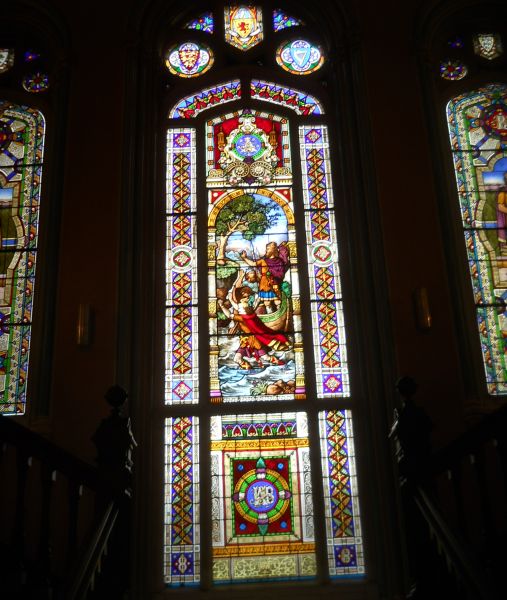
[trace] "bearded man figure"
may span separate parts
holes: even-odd
[[[254,260],[248,257],[244,250],[240,256],[249,266],[255,267],[260,270],[259,293],[259,299],[263,303],[267,313],[271,313],[276,311],[281,303],[282,292],[280,286],[288,269],[290,264],[288,247],[284,241],[278,246],[276,242],[269,242],[266,246],[265,255],[258,260]]]

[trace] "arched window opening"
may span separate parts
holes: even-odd
[[[32,337],[32,320],[34,313],[34,292],[37,305],[40,301],[39,285],[35,286],[36,264],[38,269],[40,208],[46,120],[43,114],[54,99],[53,89],[54,77],[50,69],[53,54],[49,44],[43,42],[44,36],[30,24],[26,22],[23,34],[20,27],[22,6],[12,6],[2,11],[4,33],[0,42],[0,413],[4,415],[24,415],[28,409],[27,389],[34,391],[42,379],[37,375],[38,383],[27,388]],[[48,414],[47,398],[40,398],[32,414],[39,416]],[[50,337],[50,333],[45,340],[46,359],[42,358],[41,364],[49,358]],[[37,326],[38,333],[46,330],[46,326]],[[41,347],[38,339],[35,347]]]
[[[440,207],[452,289],[464,382],[467,391],[466,408],[473,411],[494,408],[507,392],[505,304],[506,291],[505,268],[503,201],[506,130],[503,122],[507,116],[505,74],[507,59],[504,50],[507,31],[504,25],[506,13],[504,3],[492,0],[485,6],[460,7],[450,2],[428,12],[421,26],[421,45],[427,53],[424,67],[427,76],[424,87],[432,122],[439,125],[428,129],[432,144],[444,149],[434,164],[442,195]]]
[[[224,35],[231,52],[262,51],[264,38],[275,35],[286,65],[265,69],[267,79],[252,78],[243,71],[237,80],[213,82],[214,65],[202,76],[211,83],[176,100],[168,111],[166,143],[165,496],[164,580],[168,586],[193,586],[210,579],[214,584],[308,579],[364,576],[365,566],[357,484],[348,363],[338,253],[329,132],[322,103],[300,81],[325,71],[326,55],[314,41],[288,45],[283,35],[303,25],[302,20],[277,10],[271,15],[257,7],[225,7]],[[202,32],[209,45],[208,56],[213,56],[213,36],[218,35],[217,14],[205,13],[187,22],[187,28]],[[198,46],[176,55],[172,44],[172,77],[183,77],[177,69],[193,70],[200,59]],[[296,88],[275,81],[276,67],[281,79],[296,78]],[[325,523],[315,523],[316,515],[322,515]],[[209,564],[212,573],[202,571]]]
[[[482,355],[488,392],[495,395],[507,394],[507,371],[505,359],[507,332],[507,317],[506,310],[507,288],[507,155],[505,148],[507,137],[507,86],[498,84],[488,86],[460,95],[449,102],[447,112],[451,146],[453,151],[454,163],[468,262],[473,290]]]
[[[34,109],[0,101],[0,413],[5,414],[24,414],[26,405],[26,388],[28,372],[38,233],[39,212],[45,124],[42,114]]]

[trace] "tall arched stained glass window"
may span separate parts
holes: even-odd
[[[26,390],[30,345],[38,229],[41,178],[45,121],[40,111],[6,102],[0,102],[0,342],[0,414],[24,414],[26,404]]]
[[[200,586],[203,580],[214,584],[303,580],[363,576],[365,569],[357,483],[344,318],[339,267],[329,130],[323,102],[297,84],[298,90],[275,80],[276,72],[266,70],[266,80],[244,75],[228,83],[219,72],[214,82],[211,70],[201,90],[193,87],[167,107],[166,162],[165,510],[164,577],[167,586]],[[267,32],[261,11],[248,5],[260,20],[247,25]]]
[[[488,392],[494,395],[507,394],[506,342],[507,336],[507,171],[507,86],[492,84],[455,97],[448,103],[447,114],[467,255],[474,296],[479,334]]]

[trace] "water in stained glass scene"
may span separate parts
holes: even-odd
[[[316,572],[313,509],[307,424],[306,413],[288,413],[214,416],[211,420],[211,438],[213,579],[217,583],[302,579],[313,578]]]

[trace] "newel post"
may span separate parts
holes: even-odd
[[[101,597],[122,598],[129,586],[130,560],[130,530],[131,526],[130,501],[132,494],[132,452],[137,445],[132,433],[130,419],[121,413],[127,399],[127,391],[115,384],[105,393],[105,399],[111,407],[111,414],[101,422],[92,439],[97,449],[97,461],[101,482],[101,490],[97,499],[96,509],[97,523],[101,519],[106,508],[113,502],[116,516],[112,530],[107,542],[107,559],[104,563],[99,584]]]
[[[104,490],[109,492],[117,500],[121,500],[123,496],[131,497],[132,465],[132,451],[137,445],[131,430],[130,418],[122,415],[122,409],[127,399],[127,392],[117,384],[108,389],[104,397],[111,408],[111,413],[107,418],[103,419],[92,438],[97,450],[97,457],[96,461],[99,469]]]

